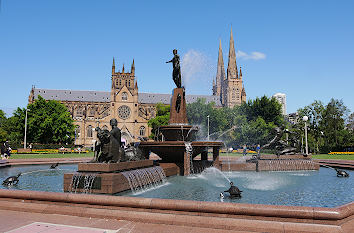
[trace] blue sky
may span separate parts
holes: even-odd
[[[126,1],[10,0],[2,0],[0,15],[0,108],[9,112],[18,106],[25,107],[32,84],[39,88],[109,91],[112,57],[116,58],[116,68],[121,69],[123,62],[128,69],[135,58],[136,72],[140,92],[163,93],[170,93],[174,85],[171,77],[172,65],[164,63],[172,58],[172,49],[177,48],[183,61],[182,71],[188,94],[211,94],[212,79],[216,74],[216,68],[219,40],[221,39],[226,69],[231,25],[238,54],[237,63],[242,69],[247,98],[253,98],[264,95],[270,96],[278,92],[287,94],[287,112],[293,112],[317,99],[327,103],[331,98],[342,99],[352,112],[354,109],[354,1],[183,1]]]

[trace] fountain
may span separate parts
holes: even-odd
[[[169,124],[165,126],[161,126],[159,129],[163,136],[164,141],[149,141],[141,142],[139,146],[147,158],[151,151],[156,154],[161,158],[160,165],[164,167],[176,165],[179,175],[189,175],[194,172],[194,165],[197,166],[199,171],[208,164],[220,169],[219,150],[222,145],[222,142],[212,141],[194,141],[195,135],[199,128],[188,124],[186,109],[185,88],[181,86],[181,77],[179,63],[179,57],[176,50],[173,50],[174,58],[168,62],[173,62],[173,79],[177,87],[178,88],[173,89],[171,101],[170,115]],[[208,148],[212,148],[213,154],[213,161],[208,161]],[[201,153],[201,160],[196,163],[192,160]]]

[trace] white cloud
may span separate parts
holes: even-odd
[[[266,58],[266,54],[259,52],[252,52],[249,54],[248,54],[245,52],[238,50],[236,54],[237,58],[243,59],[246,60],[261,60]]]
[[[208,56],[201,52],[191,49],[184,54],[181,60],[181,66],[182,84],[189,89],[196,85],[200,88],[202,84],[203,85],[208,85],[207,89],[210,89],[211,84],[213,76],[215,76],[216,72],[215,70],[215,66],[212,61]]]

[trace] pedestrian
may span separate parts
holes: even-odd
[[[7,139],[6,142],[4,144],[5,151],[5,155],[6,159],[9,159],[10,158],[12,149],[11,148],[9,145],[9,143]]]
[[[261,150],[260,145],[259,143],[256,148],[257,155],[257,159],[260,159],[260,148]]]
[[[247,148],[246,143],[243,148],[243,156],[246,156],[247,154]]]

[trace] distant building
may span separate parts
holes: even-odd
[[[287,119],[289,123],[293,124],[297,124],[298,122],[299,115],[296,111],[295,113],[290,113],[286,115],[286,119]]]
[[[272,96],[273,97],[278,100],[279,104],[280,103],[282,107],[282,114],[285,115],[286,115],[286,95],[282,93],[277,93]]]
[[[221,43],[220,39],[219,48],[217,68],[217,73],[216,78],[213,82],[213,95],[219,97],[221,102],[223,106],[231,108],[237,105],[241,105],[242,102],[246,102],[246,94],[245,89],[243,85],[242,72],[240,66],[239,72],[236,62],[236,56],[233,37],[232,28],[230,34],[229,51],[228,60],[227,77],[225,73],[222,50]]]

